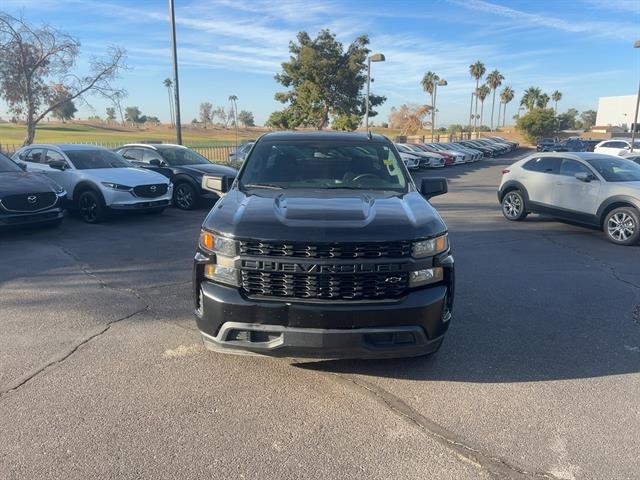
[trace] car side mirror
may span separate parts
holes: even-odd
[[[596,178],[591,174],[586,172],[580,172],[575,174],[575,178],[583,182],[588,183],[589,183]]]
[[[212,192],[221,195],[229,191],[230,185],[230,178],[225,175],[220,176],[208,175],[204,175],[202,179],[201,185],[204,190]]]
[[[152,159],[149,161],[150,165],[158,167],[162,166],[162,162],[158,159]]]
[[[448,186],[447,179],[442,177],[435,178],[423,178],[421,185],[420,192],[425,198],[430,199],[436,196],[446,194],[448,191]]]
[[[17,164],[23,171],[27,171],[27,165],[23,163],[17,163]]]
[[[62,160],[51,160],[46,164],[50,167],[57,170],[64,171],[68,166],[66,161]]]

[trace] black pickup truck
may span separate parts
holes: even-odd
[[[195,259],[193,281],[196,319],[206,347],[218,352],[263,354],[275,356],[335,358],[376,358],[426,355],[438,351],[451,320],[454,295],[454,264],[445,223],[427,200],[448,190],[445,178],[427,178],[416,186],[392,143],[384,136],[356,133],[314,132],[281,132],[266,134],[259,138],[231,186],[225,176],[205,175],[202,188],[224,195],[204,220]]]

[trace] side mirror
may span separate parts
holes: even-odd
[[[62,160],[51,160],[46,164],[50,167],[57,170],[64,171],[68,166],[66,161]]]
[[[433,197],[444,194],[448,192],[448,186],[447,179],[439,177],[440,178],[423,178],[421,185],[420,192],[425,198],[430,199]]]
[[[204,190],[212,192],[221,195],[229,191],[230,185],[230,181],[229,177],[225,175],[219,176],[208,175],[204,175],[202,179],[201,186]]]
[[[152,159],[149,161],[150,165],[158,167],[162,166],[162,162],[158,159]]]
[[[575,178],[583,182],[588,183],[589,183],[596,178],[591,174],[584,172],[580,172],[575,174]]]
[[[27,171],[27,166],[26,164],[17,162],[17,164],[23,171]]]

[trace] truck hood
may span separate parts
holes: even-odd
[[[317,190],[261,191],[254,195],[234,189],[217,202],[205,220],[203,227],[232,237],[276,241],[305,241],[328,242],[384,241],[407,240],[429,237],[446,231],[446,226],[435,209],[417,192],[390,195],[379,192],[360,192],[336,190]]]
[[[28,193],[51,192],[55,191],[57,184],[52,180],[43,174],[30,172],[8,172],[6,173],[0,173],[0,198],[8,195]]]
[[[155,184],[165,184],[169,183],[167,177],[152,171],[140,168],[122,167],[124,168],[111,168],[84,170],[81,171],[88,173],[91,178],[100,181],[111,182],[132,187],[140,185]]]

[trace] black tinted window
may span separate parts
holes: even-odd
[[[130,167],[131,165],[121,156],[111,151],[105,149],[85,150],[77,150],[66,150],[65,153],[77,169],[93,169]]]
[[[137,149],[133,148],[132,149],[128,149],[120,151],[120,154],[126,159],[139,162],[142,161],[142,153],[141,149]]]
[[[163,159],[171,166],[178,166],[198,164],[207,164],[211,163],[206,158],[194,151],[187,148],[177,147],[166,147],[160,149]]]
[[[159,153],[153,150],[149,149],[144,149],[143,154],[143,162],[146,163],[150,163],[152,159],[153,160],[157,160],[161,162],[163,161],[163,159]]]
[[[578,173],[584,173],[593,174],[588,168],[577,161],[569,159],[563,159],[559,174],[569,176],[574,176]]]
[[[527,170],[532,171],[544,173],[559,173],[561,162],[561,158],[551,157],[543,157],[539,158],[535,158],[529,161],[525,164],[523,168]]]
[[[34,148],[27,151],[20,155],[21,159],[27,162],[36,163],[43,163],[44,157],[44,149]]]

